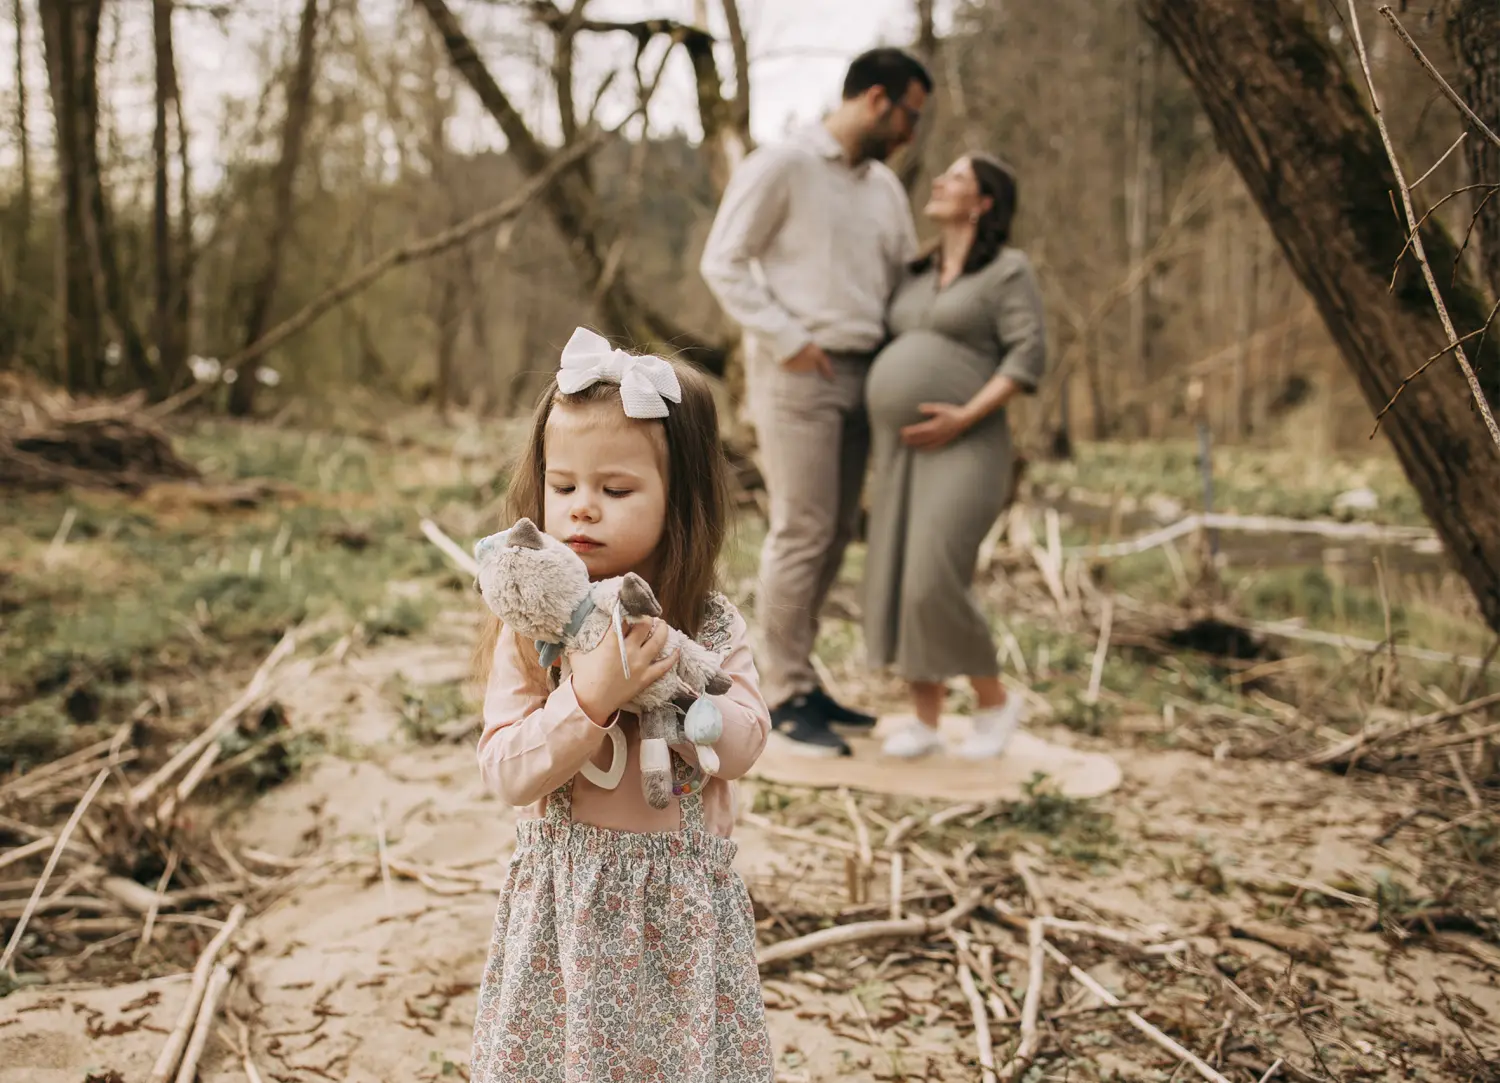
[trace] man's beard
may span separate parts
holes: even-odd
[[[866,132],[860,142],[861,159],[885,162],[894,151],[895,140],[890,133],[880,128]]]

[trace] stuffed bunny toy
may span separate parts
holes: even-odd
[[[660,615],[662,610],[648,583],[634,573],[591,583],[583,560],[562,542],[545,534],[531,521],[524,517],[507,530],[480,540],[474,550],[478,565],[477,586],[488,608],[520,637],[535,640],[542,669],[563,662],[562,680],[568,678],[567,654],[597,648],[613,623],[621,643],[621,662],[629,674],[623,643],[626,624]],[[712,745],[722,733],[722,713],[709,697],[729,691],[732,682],[719,666],[719,657],[677,629],[670,629],[662,657],[674,650],[681,652],[674,667],[623,708],[640,719],[640,756],[644,796],[655,809],[665,808],[672,797],[696,791],[720,766]],[[614,761],[606,773],[587,763],[582,773],[597,785],[612,789],[619,783],[625,762],[624,740],[616,726],[611,728]],[[686,741],[694,744],[700,769],[689,783],[674,784],[669,745]],[[684,715],[676,704],[682,699],[693,700]]]

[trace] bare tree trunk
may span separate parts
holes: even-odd
[[[742,137],[744,145],[741,149],[741,157],[750,150],[751,111],[750,92],[750,62],[748,46],[738,6],[738,0],[721,0],[731,44],[735,76],[735,95],[732,112],[733,129]]]
[[[452,62],[507,137],[508,150],[528,176],[538,175],[552,156],[537,139],[478,54],[446,0],[417,0],[442,38]],[[645,302],[630,287],[627,275],[615,274],[599,300],[604,317],[614,330],[630,337],[635,345],[675,349],[717,376],[723,374],[726,357],[725,346],[703,342]],[[589,289],[604,281],[611,242],[596,200],[583,178],[571,175],[548,187],[542,198],[547,211],[564,237]],[[661,31],[682,42],[693,63],[704,123],[705,142],[715,143],[726,115],[712,51],[713,41],[705,32],[659,20],[647,20],[637,24],[605,26],[648,36]],[[539,2],[535,7],[542,21],[553,28],[568,17],[549,3]]]
[[[29,250],[33,197],[33,179],[28,114],[28,88],[25,69],[25,44],[26,16],[24,0],[14,0],[13,11],[15,26],[16,127],[20,175],[15,229],[16,233],[15,273],[18,279],[24,280],[29,260]]]
[[[103,0],[74,0],[70,7],[75,55],[75,152],[80,195],[82,199],[82,223],[97,308],[112,325],[127,366],[140,387],[152,388],[155,375],[133,315],[131,298],[116,257],[115,242],[99,154],[98,51]]]
[[[175,69],[175,49],[171,34],[171,23],[169,19],[165,27],[167,34],[167,54],[172,63],[170,70],[172,99],[174,104],[178,142],[179,174],[178,267],[176,286],[177,325],[181,335],[175,355],[171,359],[163,358],[163,375],[161,386],[169,392],[174,391],[188,378],[187,356],[193,329],[193,296],[196,277],[197,247],[193,232],[194,222],[189,136],[185,120],[185,111]]]
[[[1143,265],[1150,243],[1150,214],[1153,198],[1154,160],[1155,64],[1155,44],[1148,29],[1142,25],[1139,29],[1130,113],[1132,141],[1130,170],[1126,187],[1128,214],[1127,244],[1129,267]],[[1130,358],[1138,387],[1147,386],[1151,373],[1149,332],[1150,308],[1155,271],[1149,270],[1130,292],[1128,299],[1128,325]]]
[[[1094,326],[1088,325],[1082,332],[1086,339],[1082,344],[1090,402],[1092,438],[1096,441],[1103,441],[1109,438],[1110,432],[1103,373],[1099,354],[1100,336]]]
[[[1253,371],[1255,358],[1264,351],[1257,342],[1252,353],[1252,343],[1259,315],[1258,297],[1260,276],[1259,239],[1259,224],[1254,217],[1253,208],[1237,200],[1238,210],[1236,221],[1239,237],[1237,293],[1236,362],[1240,370],[1239,389],[1234,402],[1235,417],[1234,426],[1238,440],[1244,440],[1256,430],[1252,388],[1261,385]]]
[[[32,186],[27,99],[24,58],[25,14],[23,0],[14,0],[13,13],[16,35],[15,39],[17,112],[15,117],[20,171],[19,187],[15,200],[6,207],[4,227],[14,235],[13,257],[9,266],[0,260],[0,330],[0,369],[8,368],[17,357],[23,343],[30,339],[32,305],[17,303],[13,282],[25,282],[28,277],[29,248],[32,208]]]
[[[1141,10],[1180,62],[1217,134],[1271,227],[1289,263],[1313,299],[1373,410],[1384,406],[1404,378],[1447,343],[1424,282],[1410,260],[1404,263],[1393,293],[1387,289],[1393,263],[1404,248],[1405,230],[1390,205],[1396,182],[1366,102],[1299,0],[1139,0]],[[1447,358],[1409,385],[1382,425],[1459,573],[1465,577],[1489,626],[1500,631],[1500,457],[1478,419],[1465,380]],[[1474,280],[1460,273],[1444,297],[1460,335],[1482,327],[1489,309]],[[1458,245],[1434,219],[1427,220],[1422,239],[1441,285],[1446,285]],[[1489,401],[1500,402],[1500,336],[1490,335],[1473,361]]]
[[[915,189],[922,172],[925,161],[925,153],[930,140],[932,122],[929,116],[919,126],[912,143],[905,148],[897,165],[897,174],[907,192],[911,193]],[[935,68],[938,60],[939,42],[935,29],[935,0],[915,0],[918,29],[915,53],[931,69]]]
[[[259,340],[265,332],[282,271],[284,251],[294,225],[295,182],[311,111],[312,86],[314,80],[319,12],[319,0],[304,0],[298,28],[296,60],[286,93],[287,109],[282,131],[280,154],[271,176],[271,221],[264,266],[252,290],[241,340],[245,348]],[[229,409],[236,416],[247,416],[253,409],[256,382],[252,372],[239,371],[231,389]]]
[[[1457,89],[1474,112],[1493,131],[1500,132],[1500,3],[1495,0],[1453,0],[1447,24],[1447,34],[1451,48],[1459,63]],[[1500,298],[1500,190],[1490,195],[1479,212],[1476,224],[1481,266],[1492,295]],[[1471,128],[1464,148],[1472,183],[1500,184],[1500,149]]]
[[[186,327],[181,324],[182,310],[178,299],[186,284],[179,283],[170,204],[170,131],[177,92],[171,27],[173,6],[172,0],[153,0],[153,33],[155,53],[155,126],[153,136],[154,177],[153,232],[155,283],[155,336],[158,355],[159,395],[171,392],[185,361]]]
[[[80,112],[86,105],[79,93],[80,82],[93,79],[92,71],[79,71],[82,50],[76,39],[82,28],[73,7],[49,2],[41,6],[41,21],[56,132],[56,159],[58,174],[58,211],[56,275],[57,312],[55,334],[59,376],[70,391],[86,392],[98,389],[102,369],[103,333],[94,285],[84,224],[86,196],[81,176],[79,145]]]
[[[430,279],[432,316],[436,331],[434,398],[438,411],[445,413],[454,400],[456,388],[455,364],[461,317],[458,272],[460,261],[470,246],[466,243],[437,259]],[[423,35],[423,63],[427,70],[426,120],[427,124],[426,155],[430,164],[430,180],[441,209],[435,206],[444,228],[452,228],[463,219],[458,192],[454,191],[446,126],[450,110],[441,85],[442,46],[429,32]],[[571,48],[565,68],[571,88]],[[564,116],[572,111],[571,96],[569,92]],[[583,9],[580,1],[574,11]]]

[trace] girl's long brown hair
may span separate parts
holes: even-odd
[[[669,624],[692,637],[699,634],[707,601],[715,583],[718,558],[726,537],[728,504],[727,468],[720,439],[716,406],[709,381],[701,372],[681,362],[671,361],[680,381],[683,401],[669,406],[669,415],[659,422],[665,438],[667,465],[666,522],[654,562],[657,569],[652,585]],[[501,530],[526,516],[546,530],[544,506],[545,484],[545,431],[554,406],[610,402],[623,413],[618,385],[599,382],[572,396],[559,391],[554,378],[538,401],[528,438],[512,470]],[[502,624],[488,613],[476,650],[474,669],[480,688],[487,683]],[[546,688],[545,678],[528,643],[519,645],[523,669],[534,677],[538,689]]]

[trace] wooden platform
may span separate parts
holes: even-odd
[[[852,789],[917,798],[944,798],[959,801],[1021,800],[1025,795],[1024,787],[1037,771],[1045,773],[1064,795],[1080,798],[1097,797],[1114,790],[1123,778],[1118,764],[1107,755],[1065,748],[1024,730],[1017,733],[1003,757],[975,763],[940,753],[910,762],[881,755],[882,736],[911,716],[884,716],[872,736],[847,737],[854,756],[818,759],[799,756],[774,735],[750,776],[790,785]],[[968,732],[969,720],[961,715],[944,716],[941,729],[950,746],[956,746]]]

